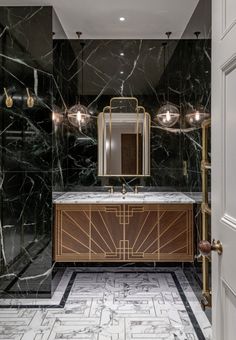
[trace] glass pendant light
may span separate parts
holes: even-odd
[[[180,116],[178,108],[174,105],[173,105],[168,102],[168,103],[162,106],[158,111],[157,116],[156,114],[156,119],[160,125],[167,127],[171,127],[175,125],[178,121]]]
[[[199,104],[194,107],[190,108],[187,112],[185,116],[186,121],[190,126],[195,127],[200,127],[202,123],[204,120],[209,118],[210,117],[210,113],[207,111],[206,107],[200,104]],[[197,40],[201,32],[194,32],[194,34],[196,37]]]
[[[68,109],[67,114],[68,121],[75,127],[80,129],[79,130],[82,132],[83,127],[86,127],[90,119],[90,114],[88,108],[80,103],[80,94],[79,96],[79,102]],[[84,49],[85,43],[81,41],[81,49],[82,47],[81,56],[82,64],[80,68],[81,68],[81,93],[83,97],[83,76],[84,56]],[[78,38],[80,38],[81,32],[76,32],[78,36]]]
[[[169,102],[169,76],[167,71],[167,100],[166,104],[160,107],[156,116],[155,119],[161,126],[167,127],[171,127],[175,125],[178,122],[180,115],[178,108],[174,105]],[[162,45],[164,49],[164,72],[166,69],[166,48],[167,44],[166,42],[162,44]],[[171,32],[165,32],[169,40],[169,38],[171,34]],[[169,58],[169,52],[168,54],[168,60]]]
[[[210,117],[210,114],[203,105],[200,105],[195,108],[190,109],[189,111],[185,116],[185,118],[187,122],[190,126],[197,127],[201,126],[202,122]]]
[[[68,109],[67,116],[70,123],[74,126],[78,128],[79,128],[80,131],[82,131],[82,128],[87,125],[90,119],[90,115],[88,109],[84,106],[79,103]]]

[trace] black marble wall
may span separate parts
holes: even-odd
[[[65,118],[55,125],[54,156],[54,181],[53,186],[55,191],[73,191],[80,190],[82,186],[100,186],[104,184],[120,184],[123,179],[117,180],[111,179],[106,181],[97,177],[97,139],[96,116],[109,102],[112,96],[135,96],[151,115],[153,120],[151,132],[151,176],[141,180],[142,184],[150,187],[154,186],[161,190],[196,191],[201,190],[201,175],[200,171],[201,149],[201,129],[191,129],[186,123],[185,115],[191,105],[202,104],[210,110],[211,44],[209,39],[196,39],[193,34],[193,40],[169,40],[165,70],[164,66],[164,53],[163,40],[91,40],[85,41],[83,61],[81,41],[75,40],[54,40],[54,75],[60,90],[55,97],[55,102],[64,112],[67,107],[75,104],[81,94],[81,103],[88,107],[92,114],[91,123],[82,135],[77,129],[70,126]],[[179,107],[181,114],[181,120],[173,129],[169,130],[156,125],[154,119],[157,111],[168,97],[166,81],[169,76],[169,100]],[[125,179],[131,184],[139,183],[139,179]],[[84,79],[82,86],[82,68]],[[184,172],[185,163],[188,171]]]
[[[201,129],[188,129],[184,116],[190,106],[202,102],[210,111],[210,65],[211,45],[208,39],[170,40],[166,67],[164,69],[164,59],[163,40],[85,40],[84,57],[82,61],[81,43],[77,40],[52,40],[52,7],[0,7],[0,182],[0,295],[5,297],[20,296],[49,296],[51,291],[52,251],[52,191],[73,191],[83,188],[99,187],[109,183],[119,185],[124,179],[103,179],[97,177],[97,131],[96,116],[107,105],[113,96],[135,96],[151,115],[153,119],[151,133],[151,176],[143,179],[126,179],[129,184],[141,184],[161,190],[196,191],[200,190]],[[158,109],[167,98],[166,80],[169,76],[169,100],[179,107],[182,119],[174,129],[168,130],[156,125],[154,119]],[[91,113],[91,122],[82,133],[68,124],[65,114],[66,109],[75,104],[80,96],[82,104],[87,105]],[[13,100],[13,107],[7,108],[4,87]],[[26,87],[34,99],[34,107],[28,107]],[[52,107],[57,115],[56,119],[52,125]],[[184,161],[187,165],[187,173],[184,172]],[[82,85],[82,69],[85,77]]]
[[[51,247],[52,201],[52,134],[51,111],[53,95],[52,22],[52,7],[0,7],[0,131],[0,160],[1,164],[0,197],[1,220],[0,231],[0,293],[7,297],[16,295],[25,296],[38,294],[42,296],[49,296],[51,291],[51,268],[52,264]],[[13,99],[13,106],[8,109],[5,104],[6,98],[3,87]],[[26,89],[27,87],[35,102],[32,108],[27,107],[27,94]]]

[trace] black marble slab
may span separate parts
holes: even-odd
[[[201,190],[201,171],[200,167],[201,153],[201,129],[193,129],[188,126],[184,117],[191,105],[202,104],[210,111],[211,48],[211,39],[200,39],[196,40],[193,33],[193,39],[170,40],[166,69],[163,68],[164,60],[163,40],[86,40],[82,59],[82,48],[79,40],[54,40],[54,74],[57,81],[59,90],[55,97],[55,102],[62,110],[75,104],[79,96],[82,104],[88,107],[92,116],[90,124],[81,133],[69,124],[66,118],[59,124],[55,126],[54,152],[53,187],[55,191],[79,191],[81,186],[101,186],[105,184],[120,185],[124,179],[102,179],[97,176],[97,136],[96,117],[109,102],[112,96],[134,96],[138,98],[140,105],[144,106],[152,117],[151,140],[151,176],[140,180],[133,178],[125,181],[129,184],[140,184],[152,187],[170,187],[177,191],[185,191],[189,192]],[[172,129],[163,128],[154,123],[155,114],[167,98],[179,108],[181,115],[180,122]],[[167,76],[169,80],[169,96],[166,85]],[[184,171],[184,161],[187,165],[187,172]],[[82,84],[82,68],[83,70],[83,87]]]
[[[25,297],[45,295],[43,296],[51,296],[51,275],[52,259],[51,236],[52,214],[52,122],[51,118],[53,96],[52,19],[52,7],[25,7],[0,7],[0,104],[1,108],[0,123],[0,152],[1,174],[0,199],[0,215],[1,219],[0,230],[0,292],[1,296],[8,296],[13,293]],[[10,109],[6,107],[5,101],[4,86],[13,100],[13,105]],[[34,107],[27,107],[27,87],[34,100]]]
[[[164,59],[163,40],[84,40],[84,60],[79,40],[52,40],[52,7],[20,7],[0,7],[0,105],[1,109],[0,122],[0,219],[0,295],[9,297],[13,295],[23,297],[41,296],[46,297],[51,295],[52,249],[52,190],[59,192],[68,191],[81,191],[82,186],[88,190],[101,189],[104,184],[119,185],[125,180],[130,186],[141,184],[150,191],[154,187],[161,191],[197,192],[201,190],[201,173],[200,169],[201,149],[201,129],[189,129],[185,121],[184,116],[190,106],[200,103],[210,109],[211,49],[211,39],[186,39],[170,41],[166,68],[163,67]],[[135,96],[152,116],[151,141],[151,176],[143,179],[134,178],[102,179],[97,176],[97,130],[96,117],[109,102],[113,96]],[[168,99],[177,105],[181,113],[181,119],[174,129],[169,130],[156,125],[154,119],[158,109]],[[80,96],[81,103],[88,107],[91,113],[90,123],[81,133],[69,124],[63,112],[78,101]],[[7,108],[5,103],[4,86],[14,102],[13,108]],[[26,88],[28,88],[35,101],[34,108],[29,108],[26,104],[27,96]],[[52,123],[52,108],[56,111],[60,110],[59,120]],[[167,76],[169,80],[169,96],[166,86]],[[184,162],[187,162],[187,173],[184,172]],[[82,85],[82,68],[84,77]]]

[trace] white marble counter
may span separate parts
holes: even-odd
[[[54,204],[123,204],[121,203],[130,204],[158,204],[162,203],[169,204],[179,203],[184,204],[192,204],[196,202],[186,195],[180,192],[141,192],[137,194],[129,192],[124,195],[120,193],[115,193],[111,194],[106,192],[67,192],[62,194],[54,200]]]
[[[202,192],[184,192],[184,194],[185,194],[189,197],[195,201],[195,203],[200,204],[202,203],[203,199],[203,197]],[[209,191],[208,195],[208,199],[210,203],[211,201],[211,194]]]

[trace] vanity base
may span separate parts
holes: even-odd
[[[192,204],[110,204],[104,205],[86,204],[55,204],[55,211],[56,212],[55,225],[54,260],[58,262],[173,262],[193,262],[193,223]]]

